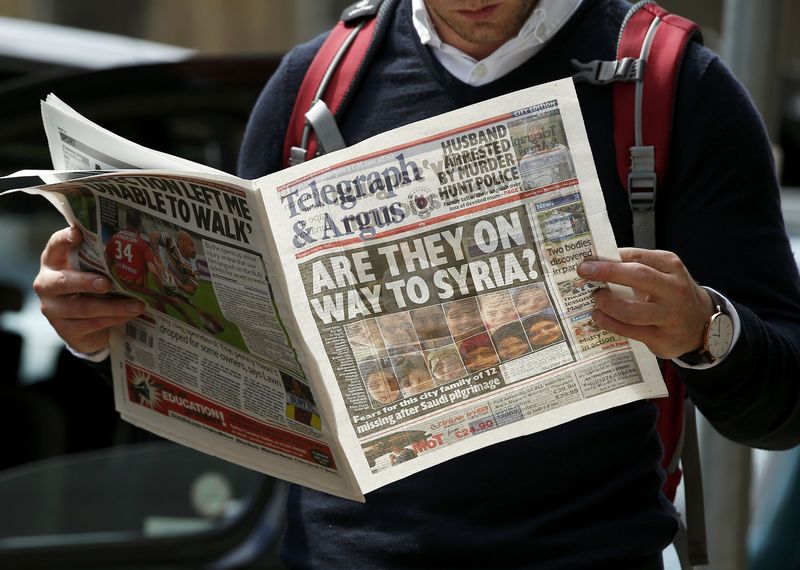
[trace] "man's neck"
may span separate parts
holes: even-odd
[[[507,0],[488,5],[482,8],[467,5],[462,9],[459,2],[454,3],[441,0],[425,0],[431,20],[441,40],[477,60],[485,59],[505,43],[516,36],[534,9],[539,4],[539,0]]]

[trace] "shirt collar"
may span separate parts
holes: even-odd
[[[423,0],[412,0],[412,19],[414,27],[423,45],[427,45],[440,63],[455,77],[465,83],[476,86],[483,85],[499,78],[513,70],[538,52],[547,41],[559,30],[575,11],[582,0],[541,0],[526,21],[517,36],[508,41],[486,58],[479,61],[452,46],[443,42],[436,31]]]

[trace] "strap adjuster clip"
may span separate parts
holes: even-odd
[[[657,175],[655,171],[655,148],[651,146],[634,146],[630,148],[631,160],[631,165],[628,177],[628,193],[631,210],[642,211],[652,210],[655,204],[657,185]]]
[[[290,150],[288,161],[289,166],[294,166],[302,163],[306,161],[307,149],[297,146],[293,146]]]
[[[643,80],[646,60],[627,57],[620,60],[609,61],[595,60],[585,63],[572,58],[572,64],[578,70],[573,75],[574,82],[587,82],[596,85],[603,85],[614,82],[621,81],[626,82]]]

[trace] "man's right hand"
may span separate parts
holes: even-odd
[[[82,238],[80,231],[74,228],[66,228],[52,235],[41,256],[40,270],[32,286],[40,299],[41,311],[64,341],[74,350],[81,353],[94,353],[109,346],[109,328],[126,322],[142,313],[145,308],[144,302],[134,299],[105,294],[111,290],[111,283],[107,278],[95,273],[70,269],[69,259],[70,251],[79,246]]]

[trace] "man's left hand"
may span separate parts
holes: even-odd
[[[594,295],[597,306],[593,313],[594,320],[602,328],[619,335],[641,341],[658,357],[667,359],[674,358],[700,348],[705,327],[712,313],[712,303],[709,294],[693,280],[680,258],[672,252],[634,248],[620,248],[620,262],[611,261],[587,260],[578,265],[578,274],[583,278],[626,286],[632,288],[635,296],[631,299],[623,298],[606,289],[597,290]]]

